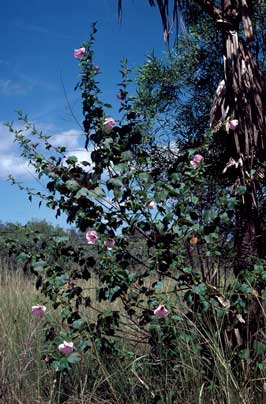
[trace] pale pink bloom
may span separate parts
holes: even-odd
[[[88,231],[86,234],[86,239],[88,244],[93,245],[95,245],[99,237],[98,236],[97,232],[93,230],[92,231]]]
[[[121,91],[117,93],[116,96],[119,100],[125,100],[126,98],[126,94],[123,92]]]
[[[239,121],[236,119],[234,119],[230,121],[229,124],[229,128],[232,130],[236,130],[237,126],[238,128]]]
[[[115,126],[115,120],[113,118],[109,117],[107,117],[104,122],[104,126],[106,130],[110,130],[114,128],[113,127]]]
[[[199,167],[203,159],[203,156],[199,154],[196,154],[190,162],[190,163],[194,169]]]
[[[84,55],[86,51],[87,50],[83,47],[82,47],[78,49],[74,49],[74,57],[78,59],[81,59]]]
[[[154,209],[155,205],[155,202],[154,201],[150,201],[147,206],[148,206],[149,209]]]
[[[94,66],[94,73],[96,74],[100,72],[100,67],[98,66]]]
[[[35,316],[40,316],[44,314],[46,310],[46,306],[44,306],[37,304],[39,305],[32,306],[32,314]]]
[[[112,250],[115,245],[115,240],[112,239],[108,239],[104,241],[104,244],[107,249],[108,250]]]
[[[73,351],[74,349],[73,342],[69,342],[65,341],[63,343],[58,346],[59,351],[63,354],[66,355],[70,355]]]
[[[155,309],[154,312],[153,312],[156,317],[164,317],[168,316],[169,312],[165,307],[164,305],[159,305],[158,308]]]

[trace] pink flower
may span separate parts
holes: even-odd
[[[198,168],[200,165],[203,159],[203,156],[199,154],[196,154],[190,162],[190,163],[194,169]]]
[[[239,121],[236,119],[234,119],[230,121],[229,124],[229,129],[234,130],[236,130],[237,126],[238,128]]]
[[[98,236],[97,232],[93,230],[92,231],[88,231],[86,234],[86,239],[88,244],[93,245],[95,245],[99,237]]]
[[[38,305],[34,306],[32,306],[32,314],[35,316],[40,316],[44,314],[46,310],[46,306]]]
[[[154,209],[155,205],[155,202],[154,201],[150,201],[147,206],[148,206],[149,209]]]
[[[98,66],[94,66],[94,73],[96,74],[100,72],[100,67]]]
[[[113,129],[114,125],[115,127],[115,120],[113,118],[109,117],[107,118],[106,118],[104,122],[104,126],[106,130],[110,130]]]
[[[70,355],[73,351],[74,349],[73,342],[68,342],[64,341],[63,343],[58,346],[59,351],[65,355]]]
[[[107,250],[112,250],[115,245],[115,240],[111,239],[108,239],[104,241],[104,245],[106,246]]]
[[[169,313],[169,312],[165,307],[164,305],[159,305],[158,308],[155,309],[154,312],[153,312],[156,317],[167,317]]]
[[[117,93],[116,96],[119,100],[125,100],[126,98],[126,94],[122,91],[121,91]]]
[[[82,48],[76,49],[74,49],[74,57],[78,59],[81,59],[84,55],[86,51],[86,50],[83,46]]]

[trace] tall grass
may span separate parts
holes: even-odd
[[[0,401],[7,404],[19,403],[28,404],[46,401],[41,399],[50,390],[51,379],[47,368],[42,360],[43,342],[42,343],[43,333],[42,324],[31,317],[31,306],[36,299],[36,293],[30,281],[21,274],[17,273],[10,274],[6,271],[2,270],[0,274],[0,379]]]
[[[79,365],[75,367],[72,375],[67,378],[61,377],[55,384],[55,372],[47,367],[43,359],[44,349],[44,324],[42,319],[34,319],[31,315],[31,305],[37,301],[38,297],[31,280],[18,273],[10,273],[2,270],[0,279],[0,404],[56,404],[64,402],[70,404],[113,404],[150,404],[154,403],[173,404],[263,404],[265,399],[263,393],[263,381],[257,387],[257,381],[245,380],[244,373],[237,369],[232,369],[219,339],[217,330],[207,330],[189,320],[181,310],[178,314],[180,319],[178,329],[176,330],[175,355],[170,358],[161,345],[151,353],[146,345],[122,339],[123,331],[120,336],[121,349],[125,352],[124,357],[100,356],[94,348],[83,356]],[[208,346],[208,356],[201,355],[195,340],[200,344]],[[96,281],[91,279],[88,289],[92,291]],[[130,329],[131,325],[126,323],[125,330]]]

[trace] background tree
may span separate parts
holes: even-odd
[[[29,267],[29,262],[34,254],[40,258],[41,258],[45,250],[49,250],[54,241],[54,238],[66,236],[69,237],[69,232],[58,226],[53,226],[44,220],[39,221],[33,220],[24,225],[11,223],[2,223],[0,227],[0,252],[1,266],[2,270],[6,269],[14,271],[19,269],[23,269],[26,272]],[[71,237],[73,243],[78,243],[78,236],[76,232]],[[51,256],[51,260],[55,259]]]
[[[225,147],[228,162],[225,169],[233,166],[234,174],[231,180],[233,186],[238,183],[246,189],[242,205],[238,207],[236,214],[235,242],[236,248],[235,274],[241,277],[247,269],[252,271],[254,263],[253,259],[259,255],[258,240],[261,236],[259,227],[257,194],[256,190],[264,176],[263,167],[265,160],[265,142],[266,124],[265,120],[266,104],[266,88],[264,71],[260,69],[260,62],[263,70],[265,57],[264,46],[261,39],[265,37],[263,33],[265,29],[262,16],[265,15],[265,2],[240,0],[236,1],[226,0],[219,2],[208,0],[184,2],[177,0],[173,1],[173,8],[172,15],[169,6],[169,1],[158,1],[149,1],[151,6],[158,6],[162,20],[165,37],[168,41],[173,22],[184,19],[185,25],[194,24],[199,15],[210,18],[215,29],[219,32],[216,43],[222,47],[222,54],[224,61],[224,73],[214,97],[210,114],[210,121],[212,129],[219,136],[226,137]],[[257,314],[260,310],[260,303],[256,298],[250,307],[248,331],[244,338],[248,340],[254,336],[258,327]],[[257,294],[261,294],[261,284],[256,285]],[[123,2],[119,1],[119,11],[121,12]]]

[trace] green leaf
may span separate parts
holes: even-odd
[[[245,349],[239,352],[239,358],[242,359],[248,359],[250,357],[250,353],[249,349]]]
[[[182,317],[177,315],[173,315],[171,318],[173,321],[178,322],[176,321],[181,321],[182,319]]]
[[[122,163],[114,165],[114,171],[117,173],[121,174],[128,173],[128,170],[129,168],[127,163]]]
[[[113,139],[110,137],[106,138],[103,142],[104,147],[105,146],[107,150],[111,150],[111,146],[113,143]]]
[[[109,290],[109,294],[108,299],[109,300],[112,302],[116,300],[116,298],[120,296],[123,291],[120,286],[118,286],[118,285],[114,287]]]
[[[239,186],[237,189],[237,193],[241,196],[245,194],[247,189],[246,186]]]
[[[97,187],[93,190],[89,191],[89,194],[94,196],[95,197],[100,198],[104,198],[106,195],[104,190],[102,189],[104,188],[98,187]]]
[[[84,352],[88,351],[91,347],[88,341],[86,340],[82,340],[84,341],[81,341],[79,345],[79,350],[83,352]]]
[[[205,222],[212,222],[216,219],[218,214],[217,210],[213,210],[209,209],[211,210],[206,210],[204,214],[204,218]]]
[[[71,354],[67,357],[67,361],[72,364],[75,364],[79,362],[81,358],[80,354],[76,352],[75,352]]]
[[[228,214],[225,212],[221,214],[220,217],[221,222],[225,224],[229,224],[230,222],[230,220]]]
[[[163,288],[163,282],[161,281],[157,281],[154,287],[155,289],[159,289]]]
[[[168,195],[168,191],[166,190],[160,190],[155,193],[155,201],[158,202],[163,202],[167,200]]]
[[[84,326],[85,323],[84,320],[80,319],[76,320],[72,323],[73,328],[77,330],[81,330]]]
[[[17,259],[16,257],[18,263],[23,263],[27,262],[30,257],[30,255],[25,253],[26,252],[21,252],[17,257]]]
[[[60,244],[61,243],[65,243],[69,241],[69,237],[67,236],[55,236],[57,237],[53,237],[53,241],[56,243]]]
[[[112,178],[108,180],[108,185],[110,184],[111,186],[115,188],[119,188],[123,187],[123,185],[122,178],[120,177],[114,177],[116,178]]]
[[[192,292],[193,292],[198,295],[203,296],[206,294],[207,289],[206,284],[202,283],[198,284],[200,285],[196,285],[192,286]]]
[[[70,156],[66,159],[66,163],[69,164],[74,164],[78,162],[78,160],[76,156]]]
[[[142,184],[147,184],[151,182],[151,178],[152,178],[150,174],[145,172],[143,172],[139,174],[139,178],[140,182],[144,183]]]
[[[254,345],[255,350],[258,355],[264,355],[266,352],[266,344],[258,341],[259,342],[255,342]]]
[[[89,196],[89,190],[86,188],[84,187],[82,188],[76,193],[75,198],[78,199],[81,197],[85,197]]]
[[[65,181],[67,182],[65,183],[68,190],[73,191],[77,191],[80,187],[80,186],[77,181],[73,180],[67,180],[69,181]]]
[[[46,266],[46,261],[40,260],[38,261],[33,263],[32,266],[32,267],[34,270],[35,271],[39,273],[43,271],[45,264]]]
[[[128,150],[129,151],[126,151],[122,153],[121,154],[121,159],[124,161],[129,161],[132,157],[132,152]]]
[[[192,194],[191,199],[192,204],[196,205],[197,203],[198,205],[199,199],[199,198],[193,195]]]

